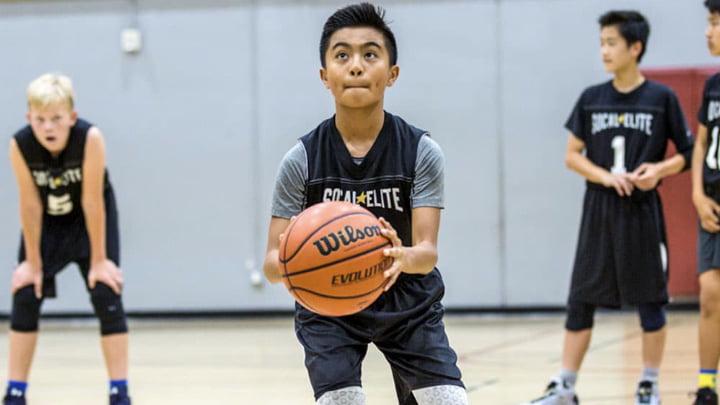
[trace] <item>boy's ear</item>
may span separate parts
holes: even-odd
[[[395,82],[397,79],[399,75],[400,69],[398,65],[395,65],[390,68],[390,75],[388,79],[387,86],[387,87],[391,87]]]
[[[641,41],[636,41],[629,46],[631,52],[635,58],[637,61],[637,59],[642,51],[643,47],[643,45]]]
[[[327,72],[325,68],[320,68],[319,72],[321,81],[324,83],[325,87],[329,89],[330,88],[328,83],[327,80]]]

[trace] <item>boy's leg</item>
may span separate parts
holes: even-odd
[[[38,325],[42,300],[37,298],[34,291],[34,286],[30,285],[20,289],[13,295],[13,303],[11,315],[11,326],[9,336],[9,345],[8,378],[13,381],[27,381],[37,342],[38,336]]]
[[[698,325],[699,361],[698,389],[696,395],[696,404],[709,405],[714,405],[718,403],[716,378],[718,363],[720,359],[720,234],[710,233],[699,227],[698,248],[698,278],[700,286],[700,316]]]
[[[295,324],[296,335],[305,352],[305,364],[315,397],[319,404],[327,405],[342,404],[344,402],[335,402],[345,398],[351,398],[353,402],[348,403],[354,405],[364,405],[364,399],[361,388],[361,366],[367,352],[368,338],[360,335],[361,331],[342,318],[327,317],[316,314],[296,305]]]
[[[110,335],[102,336],[101,340],[101,344],[107,370],[110,380],[127,380],[128,376],[128,347],[129,337],[128,333],[119,333]]]
[[[581,366],[590,344],[592,332],[591,328],[580,330],[572,330],[566,329],[565,333],[562,357],[562,368],[576,373],[580,370]],[[574,380],[571,385],[574,385]]]
[[[702,272],[699,277],[700,287],[700,316],[698,330],[699,328],[699,361],[701,370],[717,370],[718,361],[720,360],[720,270],[715,269]],[[701,385],[715,389],[715,381],[712,381],[712,387],[706,383]]]
[[[702,273],[699,278],[700,286],[700,307],[699,331],[700,367],[703,369],[716,369],[720,356],[720,270],[714,269]]]
[[[645,368],[655,369],[659,369],[662,362],[667,332],[665,310],[663,304],[639,304],[639,312],[643,334],[642,342],[643,364]]]
[[[462,405],[467,404],[467,398],[457,363],[457,355],[450,345],[443,321],[444,309],[441,300],[444,290],[439,271],[435,270],[421,278],[403,278],[378,302],[387,313],[402,314],[393,318],[376,337],[375,344],[391,365],[399,405],[427,405],[431,404]],[[429,402],[443,390],[454,393],[462,392],[459,398],[453,397],[444,402]],[[409,296],[418,298],[410,305],[402,301]],[[421,392],[423,399],[416,396],[415,391],[429,389]],[[450,390],[447,386],[457,387]]]
[[[38,332],[19,332],[10,330],[9,335],[8,377],[9,380],[27,382],[38,338]]]
[[[12,404],[25,404],[25,392],[32,362],[38,338],[38,323],[42,300],[35,297],[34,286],[30,285],[20,289],[14,294],[12,307],[9,337],[8,376],[8,384],[6,393],[3,403]]]
[[[643,332],[642,344],[643,356],[643,363],[646,368],[659,368],[662,362],[667,332],[667,327],[662,327],[661,329],[653,332]]]
[[[659,405],[661,401],[658,383],[660,367],[663,357],[667,330],[664,304],[652,303],[647,303],[638,305],[641,324],[643,332],[642,341],[642,350],[643,370],[636,393],[636,404],[641,405]]]

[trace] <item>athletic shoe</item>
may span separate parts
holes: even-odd
[[[129,396],[125,395],[111,395],[110,398],[110,405],[131,405],[131,401]]]
[[[715,391],[710,388],[705,387],[701,388],[695,393],[696,397],[695,401],[692,405],[718,405],[718,397]]]
[[[14,396],[6,395],[3,400],[3,405],[26,405],[26,400],[24,396]]]
[[[546,389],[544,396],[529,402],[520,405],[578,405],[579,401],[574,391],[573,387],[568,384],[563,380],[556,377],[551,380]]]
[[[656,386],[651,381],[643,380],[638,383],[638,387],[636,393],[636,405],[660,405],[661,403],[659,394]]]

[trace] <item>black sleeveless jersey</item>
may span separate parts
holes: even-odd
[[[616,90],[611,81],[587,88],[580,97],[566,124],[566,128],[585,143],[587,156],[593,163],[614,173],[628,173],[634,171],[643,162],[656,162],[664,160],[668,139],[674,143],[678,152],[685,157],[686,167],[689,167],[693,143],[693,139],[675,94],[669,87],[646,79],[644,83],[630,93],[621,93]]]
[[[30,171],[40,195],[46,215],[55,218],[83,215],[82,206],[82,186],[84,153],[87,134],[92,124],[79,118],[72,128],[65,148],[57,157],[53,157],[38,141],[32,129],[29,125],[18,131],[14,136],[16,142]],[[104,183],[104,190],[111,188],[106,169]]]
[[[354,162],[336,127],[334,117],[324,121],[315,129],[300,139],[307,153],[308,167],[308,179],[306,184],[304,208],[325,201],[346,201],[357,204],[366,208],[378,217],[382,217],[389,221],[396,230],[404,245],[410,246],[412,242],[411,213],[411,195],[415,174],[415,166],[418,144],[421,138],[426,132],[410,125],[400,118],[386,112],[383,126],[372,147],[359,165]]]
[[[707,142],[708,146],[703,167],[703,182],[707,185],[720,186],[720,149],[719,145],[720,131],[720,73],[714,75],[707,79],[703,92],[702,105],[698,113],[698,121],[707,128]]]

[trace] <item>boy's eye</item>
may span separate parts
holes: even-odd
[[[343,52],[340,52],[336,54],[336,58],[339,59],[347,59],[348,57],[347,53]]]
[[[365,58],[369,59],[378,57],[377,56],[377,54],[373,52],[368,52],[365,54]]]

